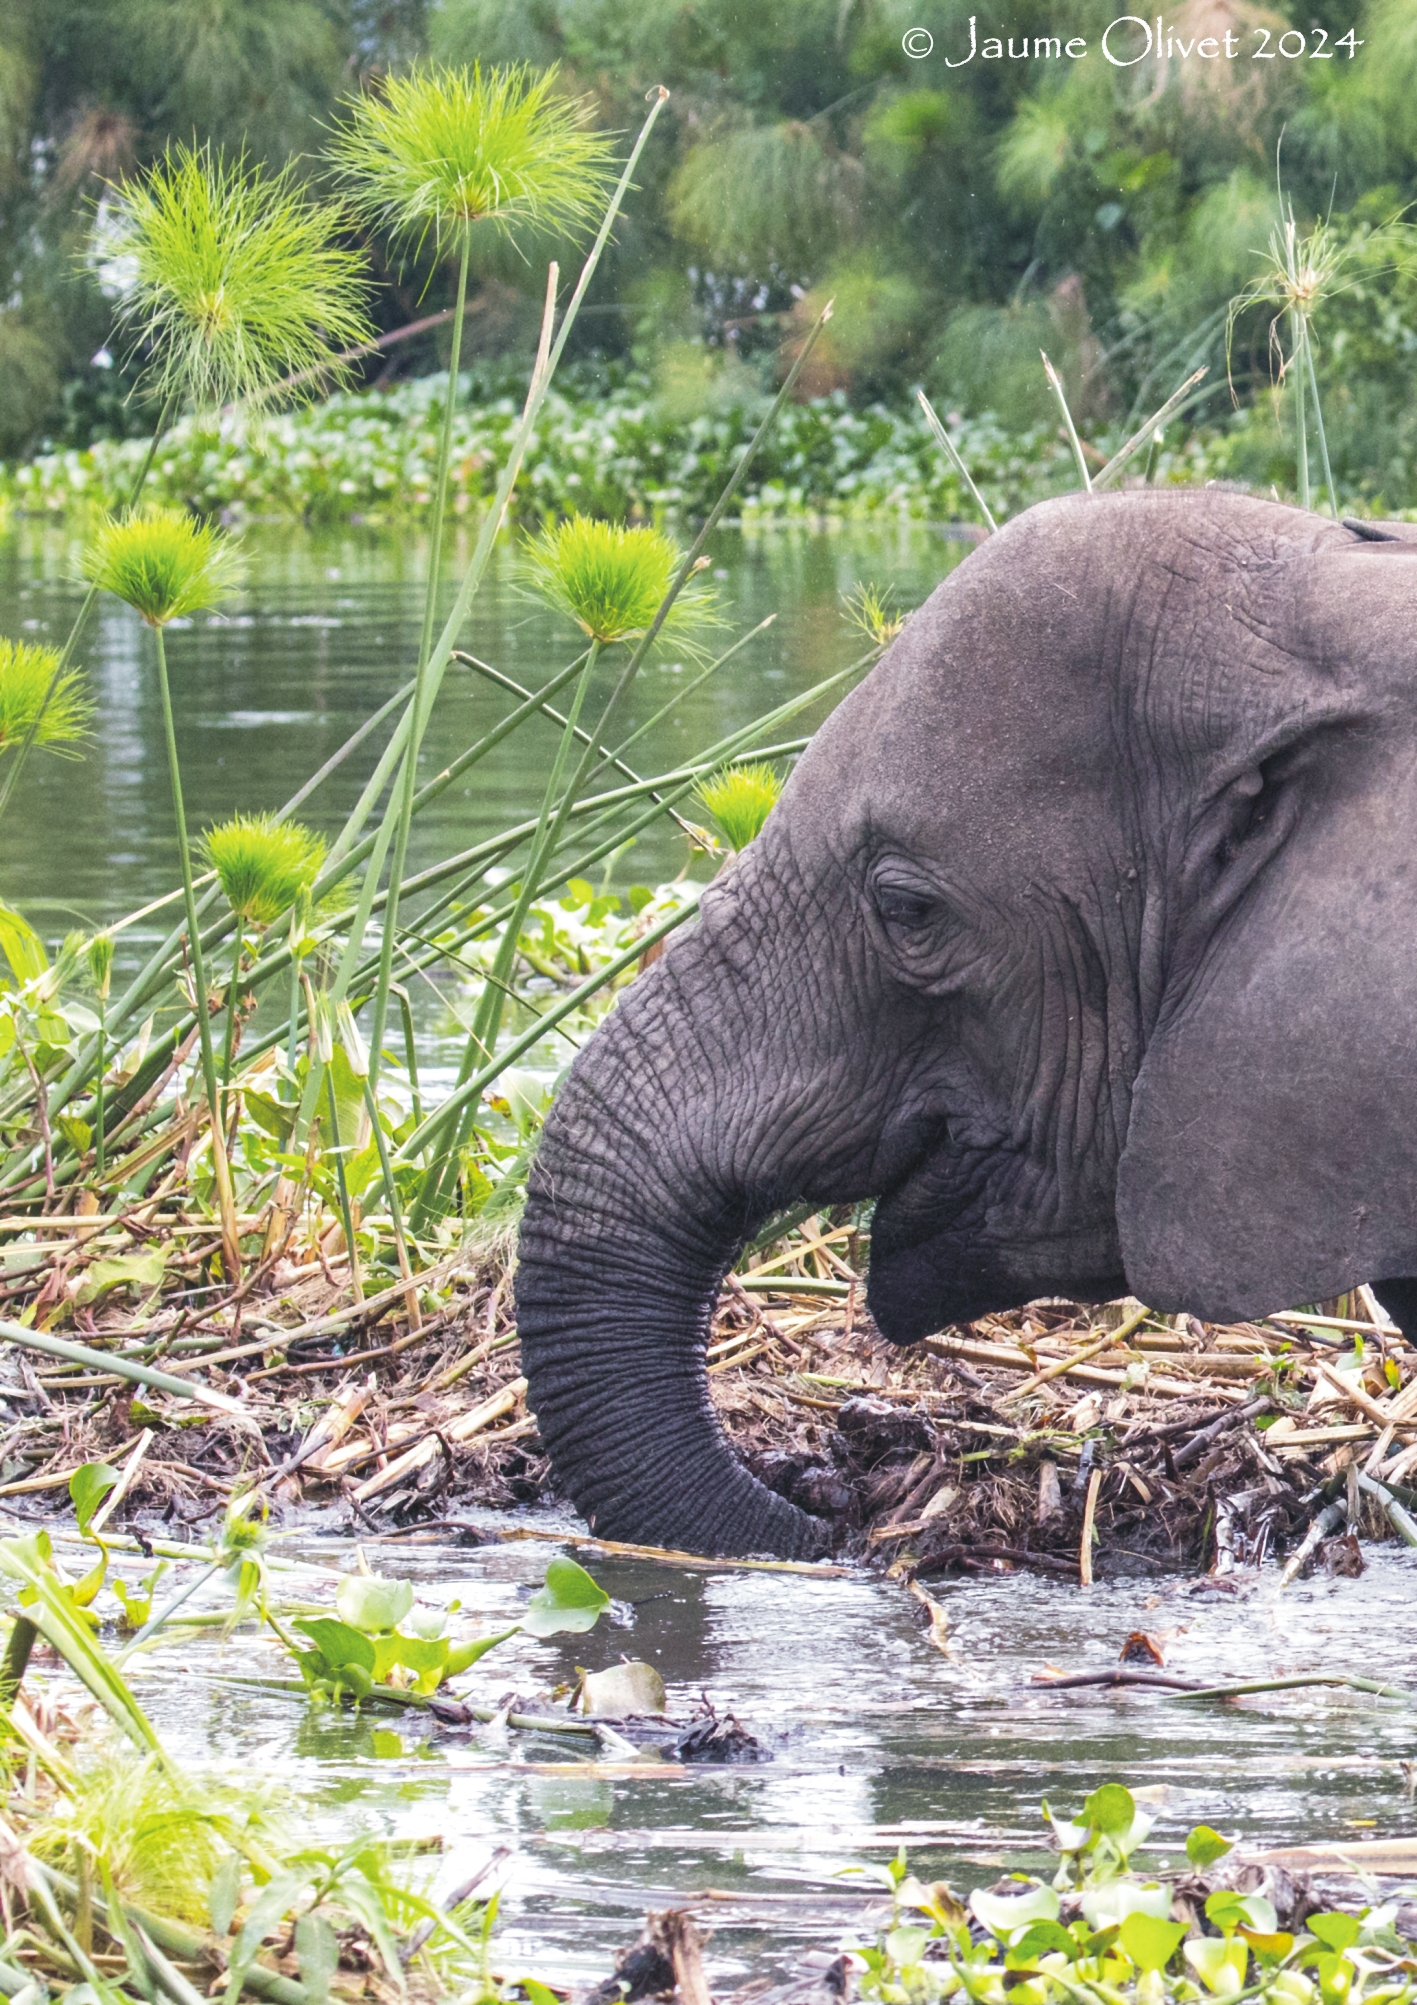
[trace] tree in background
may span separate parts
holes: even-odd
[[[1417,486],[1417,428],[1403,387],[1417,340],[1417,285],[1386,223],[1417,198],[1417,10],[1404,0],[1180,0],[1164,16],[1178,42],[1231,33],[1244,51],[1299,29],[1306,53],[1265,61],[1104,63],[1097,46],[1112,0],[1073,0],[1067,25],[1090,42],[1090,57],[944,63],[968,51],[969,27],[1037,42],[1057,32],[1051,0],[1008,0],[992,20],[975,0],[359,0],[13,0],[0,29],[0,242],[12,281],[0,323],[0,452],[100,425],[136,427],[118,372],[88,366],[111,330],[112,307],[79,256],[97,192],[178,137],[310,165],[346,97],[408,61],[559,64],[563,89],[592,96],[603,128],[636,127],[647,88],[662,81],[674,94],[640,170],[642,194],[606,256],[577,340],[655,371],[661,397],[685,411],[765,388],[829,294],[839,307],[802,386],[870,399],[924,381],[947,406],[1020,424],[1054,417],[1036,352],[1047,347],[1083,420],[1116,419],[1154,405],[1200,361],[1212,365],[1198,414],[1227,411],[1226,305],[1250,281],[1277,214],[1276,163],[1301,224],[1320,215],[1373,255],[1318,330],[1316,356],[1338,469],[1383,465],[1388,491]],[[474,302],[464,353],[521,347],[532,337],[536,256],[489,238],[473,255]],[[451,276],[431,254],[404,270],[369,230],[384,329],[446,307]],[[1268,319],[1256,309],[1238,324],[1229,362],[1242,395],[1268,388],[1273,375]],[[375,359],[368,374],[430,370],[446,355],[446,326]],[[929,28],[934,54],[912,62],[901,46],[907,28]],[[1264,477],[1264,425],[1257,426],[1254,475]]]

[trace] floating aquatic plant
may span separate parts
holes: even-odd
[[[203,851],[216,872],[223,893],[232,908],[246,924],[265,930],[294,904],[300,892],[315,883],[327,849],[323,838],[302,824],[268,814],[238,815],[207,830],[202,840]]]
[[[337,134],[331,151],[351,202],[360,213],[396,234],[421,242],[430,232],[438,243],[459,227],[485,222],[507,234],[520,225],[567,227],[586,221],[603,196],[610,157],[609,140],[587,129],[590,101],[559,94],[555,69],[538,73],[523,65],[485,70],[476,62],[471,68],[418,69],[385,79],[379,92],[349,101],[347,125]]]
[[[366,273],[362,256],[331,241],[343,225],[338,208],[308,199],[288,169],[274,175],[242,159],[227,161],[211,147],[172,146],[146,176],[124,186],[118,219],[104,245],[114,268],[133,274],[122,314],[130,336],[148,353],[150,388],[165,404],[217,405],[275,391],[284,377],[312,369],[333,370],[332,350],[358,345],[371,331],[363,309]]]
[[[727,768],[700,788],[699,799],[718,825],[729,845],[736,851],[741,851],[758,835],[782,791],[783,781],[773,766],[761,762],[753,762]]]
[[[147,624],[159,630],[175,619],[216,606],[234,589],[239,569],[235,546],[218,528],[197,522],[182,510],[162,508],[128,515],[104,524],[84,554],[81,566],[86,577],[101,590],[107,590],[137,612]]]
[[[63,668],[58,649],[0,638],[0,751],[8,750],[22,742],[33,729],[34,743],[60,752],[86,735],[94,708],[83,693],[80,672]]]
[[[547,604],[568,616],[601,647],[646,635],[682,561],[682,553],[671,538],[653,527],[626,526],[578,515],[545,530],[528,544],[522,569],[529,588]],[[701,587],[688,586],[679,594],[665,624],[681,640],[689,628],[718,621],[712,594]]]

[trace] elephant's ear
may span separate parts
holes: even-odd
[[[1350,725],[1331,734],[1290,782],[1292,826],[1285,840],[1173,981],[1138,1075],[1118,1182],[1118,1226],[1129,1285],[1149,1305],[1219,1320],[1253,1316],[1325,1298],[1362,1282],[1417,1273],[1417,697],[1411,665],[1410,607],[1417,566],[1393,565],[1384,553],[1404,546],[1353,542],[1330,601],[1344,618],[1325,638],[1325,652],[1346,635],[1346,659],[1363,683]],[[1359,583],[1362,603],[1341,588]]]

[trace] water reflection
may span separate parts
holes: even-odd
[[[247,582],[232,608],[195,622],[173,622],[168,647],[189,816],[197,828],[237,810],[277,809],[410,674],[421,615],[423,545],[349,530],[324,537],[260,526],[247,533]],[[32,759],[0,832],[0,890],[58,935],[73,921],[52,900],[93,921],[114,919],[175,886],[177,867],[149,635],[128,610],[102,600],[79,651],[99,712],[93,741],[82,764]],[[714,573],[734,635],[774,612],[776,622],[635,748],[641,770],[661,770],[856,657],[863,643],[842,617],[842,597],[862,578],[893,585],[906,605],[924,597],[964,550],[919,526],[826,535],[721,533],[715,540]],[[555,743],[550,725],[518,733],[419,819],[411,859],[415,867],[467,846],[525,814],[529,789],[538,792]],[[516,574],[516,551],[500,545],[463,635],[463,646],[526,685],[538,684],[578,652],[578,634],[524,595]],[[79,544],[62,531],[22,523],[0,538],[0,633],[59,642],[83,596],[73,577]],[[424,764],[430,776],[507,711],[511,699],[464,667],[453,666],[430,728]],[[302,812],[332,834],[354,803],[380,749],[374,742],[354,755]],[[668,825],[646,833],[616,869],[625,884],[671,876],[685,863],[684,839]],[[624,727],[627,732],[664,703],[688,668],[667,645],[647,666]],[[140,927],[122,943],[130,964],[153,929]],[[604,661],[597,695],[607,696],[621,664]],[[445,569],[449,606],[466,544]]]
[[[539,1642],[520,1637],[481,1664],[471,1682],[485,1704],[548,1688],[632,1654],[659,1666],[675,1713],[687,1716],[703,1697],[737,1717],[774,1752],[766,1765],[678,1770],[593,1755],[582,1742],[315,1713],[301,1703],[155,1675],[147,1702],[183,1756],[266,1773],[297,1789],[315,1822],[343,1823],[351,1805],[404,1834],[442,1840],[439,1884],[452,1884],[498,1844],[511,1846],[500,1963],[571,1983],[604,1974],[645,1909],[694,1896],[712,1916],[715,1983],[786,1967],[794,1943],[833,1943],[871,1896],[841,1869],[890,1856],[902,1841],[921,1872],[967,1886],[1042,1860],[1040,1798],[1070,1809],[1105,1778],[1156,1790],[1160,1817],[1150,1858],[1178,1860],[1186,1828],[1200,1820],[1268,1842],[1417,1830],[1398,1764],[1411,1753],[1411,1716],[1354,1694],[1293,1693],[1238,1703],[1176,1701],[1140,1691],[1050,1692],[1031,1681],[1046,1667],[1106,1668],[1135,1627],[1161,1634],[1180,1674],[1229,1680],[1348,1665],[1361,1635],[1365,1670],[1409,1683],[1411,1560],[1403,1552],[1377,1549],[1360,1581],[1313,1580],[1278,1595],[1274,1573],[1232,1595],[1203,1582],[1104,1583],[1088,1591],[1019,1575],[941,1585],[952,1624],[950,1656],[931,1648],[900,1589],[868,1577],[823,1580],[725,1570],[679,1571],[621,1559],[590,1562],[609,1591],[635,1606],[632,1625]],[[520,1542],[468,1551],[389,1549],[379,1565],[417,1576],[428,1599],[459,1600],[499,1625],[517,1612],[553,1547]],[[211,1641],[192,1651],[193,1661],[243,1671],[281,1666],[268,1646]]]

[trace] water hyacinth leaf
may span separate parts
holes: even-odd
[[[900,1970],[910,1969],[919,1964],[931,1934],[931,1930],[915,1925],[902,1925],[890,1930],[885,1937],[884,1945],[887,1955]]]
[[[411,1582],[354,1574],[341,1581],[336,1597],[336,1608],[342,1622],[368,1635],[395,1629],[414,1606],[414,1590]]]
[[[347,1624],[328,1617],[298,1618],[292,1626],[310,1638],[323,1662],[333,1670],[341,1670],[348,1666],[364,1671],[372,1677],[375,1665],[375,1648],[370,1638]]]
[[[1080,1953],[1079,1944],[1058,1921],[1040,1920],[1031,1924],[1012,1943],[1006,1954],[1006,1966],[1011,1969],[1031,1968],[1042,1956],[1061,1952],[1072,1962]]]
[[[564,1556],[557,1556],[548,1565],[544,1584],[531,1598],[520,1627],[533,1636],[546,1637],[560,1633],[582,1633],[594,1627],[600,1616],[610,1604],[610,1597],[578,1563]]]
[[[1191,1865],[1199,1871],[1216,1862],[1232,1849],[1233,1841],[1227,1840],[1211,1827],[1202,1824],[1192,1828],[1186,1839],[1186,1855]]]
[[[1121,1946],[1139,1971],[1164,1970],[1186,1932],[1186,1925],[1152,1913],[1138,1910],[1127,1915],[1122,1921],[1118,1938]]]
[[[1206,1937],[1187,1941],[1182,1948],[1187,1963],[1210,1992],[1219,1998],[1233,1998],[1243,1989],[1248,1967],[1249,1950],[1244,1942],[1234,1937]]]
[[[1306,1928],[1330,1950],[1340,1953],[1352,1946],[1358,1939],[1362,1927],[1357,1917],[1341,1911],[1328,1911],[1309,1916],[1305,1924]]]
[[[1277,1929],[1277,1914],[1271,1902],[1262,1895],[1242,1895],[1230,1889],[1220,1889],[1210,1895],[1205,1904],[1206,1918],[1223,1931],[1229,1934],[1243,1925],[1266,1934]]]
[[[1043,1808],[1060,1852],[1066,1855],[1082,1851],[1092,1835],[1090,1827],[1084,1824],[1058,1817],[1045,1802]]]
[[[1083,1806],[1082,1815],[1089,1827],[1105,1836],[1115,1838],[1127,1834],[1136,1818],[1136,1805],[1130,1791],[1120,1784],[1107,1783],[1090,1793]]]
[[[424,1695],[435,1692],[448,1673],[450,1646],[445,1638],[421,1638],[397,1634],[391,1637],[375,1639],[376,1682],[385,1682],[390,1669],[396,1664],[413,1673],[415,1690]]]
[[[76,1469],[70,1479],[68,1489],[74,1507],[77,1526],[81,1535],[86,1536],[92,1519],[103,1499],[119,1480],[119,1471],[104,1462],[88,1462]]]
[[[488,1636],[452,1646],[449,1650],[444,1676],[448,1678],[455,1676],[469,1668],[492,1649],[519,1632],[520,1624]]]
[[[1280,1962],[1287,1957],[1293,1948],[1295,1939],[1291,1932],[1276,1930],[1263,1932],[1243,1925],[1237,1932],[1250,1946],[1262,1963]]]
[[[623,1718],[632,1715],[664,1713],[666,1702],[666,1691],[663,1679],[654,1667],[641,1660],[621,1662],[600,1672],[588,1673],[583,1677],[577,1702],[578,1710],[592,1717]]]
[[[1000,1940],[1008,1940],[1019,1930],[1034,1922],[1058,1920],[1060,1902],[1058,1892],[1050,1886],[1039,1884],[1017,1895],[1001,1895],[975,1888],[969,1896],[969,1906],[982,1925]]]
[[[1171,1899],[1169,1889],[1158,1885],[1144,1886],[1128,1880],[1117,1880],[1085,1891],[1081,1898],[1082,1912],[1091,1926],[1098,1929],[1119,1924],[1132,1914],[1141,1914],[1164,1920],[1170,1915]]]

